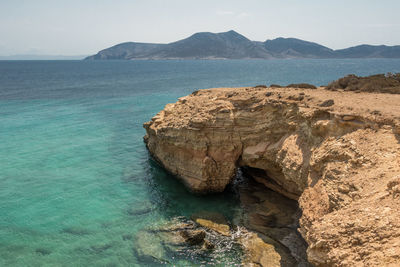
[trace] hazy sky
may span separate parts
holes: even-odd
[[[375,44],[400,45],[400,0],[394,0],[262,0],[204,0],[198,1],[182,0],[22,0],[0,0],[0,55],[27,54],[78,55],[93,54],[102,49],[121,42],[131,41],[165,43],[185,38],[196,32],[202,31],[219,32],[233,29],[252,40],[262,41],[278,37],[294,37],[320,43],[334,49],[347,47],[364,43]]]

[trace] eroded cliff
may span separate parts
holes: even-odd
[[[335,91],[288,88],[220,88],[198,91],[181,99],[176,104],[169,104],[149,122],[144,125],[147,132],[145,139],[149,151],[164,167],[182,180],[188,188],[198,193],[220,192],[230,183],[238,167],[244,167],[257,181],[290,198],[298,200],[302,213],[299,230],[309,246],[307,252],[308,260],[315,265],[339,265],[343,266],[364,265],[394,265],[400,262],[400,95],[371,94]]]

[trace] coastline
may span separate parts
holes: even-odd
[[[397,190],[400,179],[396,174],[400,173],[399,167],[400,149],[399,141],[400,125],[400,95],[335,91],[329,91],[324,89],[272,88],[219,88],[197,91],[173,104],[169,104],[149,122],[144,125],[147,131],[146,142],[150,153],[170,171],[182,180],[192,191],[204,193],[223,190],[231,180],[238,167],[248,167],[265,173],[256,180],[277,192],[298,201],[302,212],[299,231],[308,244],[307,255],[310,262],[317,266],[334,265],[351,266],[357,263],[370,264],[396,264],[399,260],[393,251],[398,251],[399,241],[398,230],[400,226],[396,219],[400,215]],[[334,100],[332,104],[323,104],[329,100]],[[377,226],[376,221],[386,221]],[[380,237],[384,232],[385,242]],[[272,187],[271,182],[278,186]]]

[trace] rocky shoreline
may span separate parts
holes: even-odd
[[[230,221],[221,213],[207,211],[200,211],[191,215],[190,218],[182,217],[175,217],[160,225],[153,225],[142,230],[134,236],[124,237],[135,240],[134,253],[139,260],[156,264],[169,264],[167,258],[181,259],[183,267],[188,264],[189,255],[194,258],[192,264],[218,265],[228,258],[233,258],[230,263],[228,259],[228,266],[300,266],[304,267],[313,266],[307,261],[306,252],[307,245],[297,230],[300,213],[296,202],[266,188],[262,185],[250,179],[235,184],[235,188],[241,201],[241,207],[240,212],[236,213]],[[222,263],[225,267],[227,262]]]
[[[168,105],[149,122],[144,125],[147,132],[145,141],[150,152],[166,169],[177,176],[191,190],[198,193],[222,192],[232,180],[239,167],[259,182],[241,202],[248,205],[250,225],[243,225],[248,229],[256,231],[259,238],[264,232],[267,238],[281,241],[273,247],[283,257],[285,248],[299,266],[309,263],[302,261],[301,243],[294,242],[297,228],[308,245],[307,258],[310,263],[319,266],[394,266],[400,262],[400,129],[400,95],[335,91],[329,91],[322,88],[314,89],[249,87],[245,88],[220,88],[196,91],[191,95],[179,99],[177,103]],[[270,194],[264,186],[299,203],[301,214],[294,210],[268,210],[272,205],[267,201]],[[268,227],[273,217],[266,215],[286,213],[294,217],[300,217],[299,225],[281,227],[284,234],[270,238],[279,230]],[[254,264],[267,266],[268,260]],[[293,237],[289,242],[285,242],[289,236]],[[254,192],[263,192],[255,197]],[[279,245],[283,245],[283,250],[279,251]],[[296,257],[294,251],[300,247]],[[279,225],[275,220],[274,226]]]

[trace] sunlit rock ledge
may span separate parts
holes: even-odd
[[[251,88],[219,88],[197,91],[173,104],[169,104],[150,121],[144,124],[147,133],[145,141],[152,156],[169,171],[178,177],[191,190],[198,193],[221,192],[231,181],[239,167],[243,167],[256,181],[289,198],[297,200],[302,211],[299,230],[308,245],[307,255],[310,262],[317,266],[384,266],[400,264],[400,95],[330,91],[323,88],[314,89],[249,87]]]

